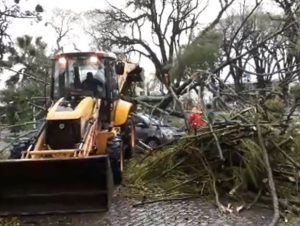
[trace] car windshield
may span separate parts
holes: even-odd
[[[147,123],[147,124],[156,125],[162,126],[166,126],[166,124],[164,124],[164,122],[158,119],[154,116],[149,115],[145,114],[139,114],[139,117],[141,117],[143,121]]]

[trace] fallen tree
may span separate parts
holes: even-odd
[[[214,194],[217,207],[223,212],[233,212],[232,208],[221,203],[222,198],[230,198],[250,204],[239,206],[236,211],[252,206],[256,202],[260,201],[274,206],[274,217],[271,225],[276,224],[280,216],[288,210],[300,214],[300,196],[298,192],[298,187],[300,162],[300,137],[295,128],[291,127],[283,117],[284,112],[277,106],[281,106],[276,99],[263,99],[258,98],[255,104],[247,104],[244,109],[231,112],[229,119],[214,123],[200,130],[197,135],[183,137],[173,146],[168,149],[155,150],[140,160],[135,160],[128,170],[128,180],[132,186],[141,192],[134,192],[144,197],[151,197],[159,200],[182,197],[182,195],[197,196]]]

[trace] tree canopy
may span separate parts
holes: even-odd
[[[3,62],[2,61],[4,54],[13,51],[13,42],[9,33],[8,32],[9,27],[12,21],[16,19],[30,19],[41,20],[41,13],[43,12],[43,8],[41,5],[37,4],[34,9],[30,10],[22,10],[20,6],[20,1],[22,0],[10,0],[6,1],[1,1],[2,3],[0,6],[0,66]]]

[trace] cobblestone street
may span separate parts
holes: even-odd
[[[87,214],[67,215],[50,216],[28,217],[24,217],[15,221],[16,224],[5,224],[8,225],[36,226],[61,226],[65,225],[80,226],[130,226],[149,226],[154,225],[165,226],[191,226],[195,225],[206,226],[212,225],[216,226],[251,225],[257,225],[261,226],[266,225],[270,222],[272,215],[272,210],[254,208],[250,210],[245,210],[238,214],[220,214],[216,207],[203,199],[197,199],[181,201],[176,201],[160,202],[133,207],[134,202],[120,197],[114,197],[111,209],[108,213],[98,214]]]

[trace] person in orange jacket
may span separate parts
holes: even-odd
[[[207,124],[204,119],[202,111],[197,109],[195,106],[192,110],[192,113],[190,117],[189,118],[189,123],[190,127],[194,130],[195,135],[197,134],[197,130],[199,129],[207,126]]]

